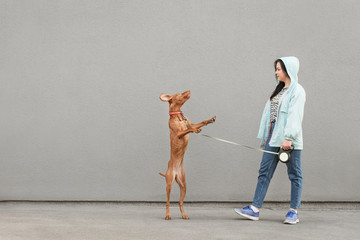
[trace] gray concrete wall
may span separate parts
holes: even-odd
[[[165,180],[157,173],[166,171],[169,153],[168,106],[157,98],[163,92],[171,94],[190,89],[193,96],[182,109],[193,122],[198,122],[217,114],[217,122],[203,129],[203,133],[258,147],[259,141],[256,137],[261,114],[267,98],[275,87],[273,62],[277,57],[293,55],[300,59],[299,81],[308,93],[303,125],[305,146],[303,153],[304,186],[303,201],[359,201],[360,135],[359,81],[360,65],[359,1],[291,1],[287,0],[231,1],[200,0],[190,1],[106,1],[85,0],[81,1],[1,0],[0,5],[0,199],[5,200],[110,200],[133,201],[165,201]],[[187,201],[248,201],[253,199],[261,153],[211,140],[198,135],[192,135],[184,163],[188,185]],[[279,201],[289,200],[290,188],[285,165],[280,164],[272,181],[266,200]],[[175,185],[171,200],[178,200],[178,187]]]

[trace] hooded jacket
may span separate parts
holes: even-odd
[[[286,68],[288,74],[291,80],[291,84],[287,90],[282,96],[279,101],[278,115],[269,144],[272,147],[280,147],[285,139],[290,140],[295,149],[302,150],[303,148],[302,123],[306,98],[306,94],[304,89],[298,82],[299,60],[295,57],[285,57],[281,58]],[[262,139],[261,147],[265,147],[266,140],[269,136],[270,124],[270,98],[266,104],[262,116],[258,134],[258,138]],[[275,74],[276,84],[279,82]]]

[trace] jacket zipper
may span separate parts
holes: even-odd
[[[278,118],[280,110],[280,107],[283,101],[284,97],[283,95],[280,100],[278,109],[277,118]],[[276,122],[278,121],[275,121],[275,125],[273,130],[273,134],[274,133],[277,126]],[[289,92],[287,90],[286,94],[287,96]]]
[[[263,136],[265,136],[266,124],[267,117],[265,117],[264,120],[264,127]],[[267,104],[266,114],[268,114],[268,110],[270,106],[271,103],[269,101],[269,104]],[[268,135],[265,142],[264,143],[264,148],[268,139],[269,135]]]

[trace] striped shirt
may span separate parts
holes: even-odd
[[[279,103],[279,101],[281,97],[287,89],[288,88],[283,88],[276,96],[271,99],[271,111],[270,122],[276,122],[277,118]]]

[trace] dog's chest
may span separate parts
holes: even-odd
[[[176,120],[171,122],[170,124],[170,128],[174,131],[176,132],[178,131],[182,131],[187,129],[188,128],[187,124],[185,120],[176,119]]]

